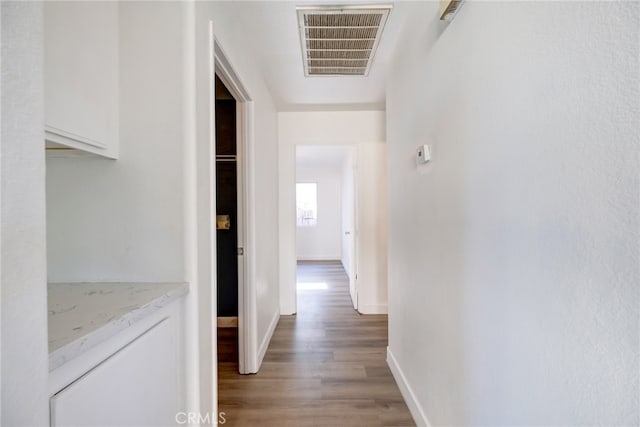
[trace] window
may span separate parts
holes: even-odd
[[[296,183],[296,199],[297,221],[297,226],[316,226],[317,222],[317,183]]]

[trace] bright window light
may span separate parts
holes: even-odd
[[[317,226],[317,183],[296,183],[296,199],[297,221],[297,226]]]
[[[300,290],[327,290],[328,288],[327,283],[325,282],[298,282],[297,285],[297,289]]]

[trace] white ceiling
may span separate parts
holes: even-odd
[[[241,1],[229,2],[226,8],[236,28],[243,28],[243,34],[251,40],[247,45],[257,59],[267,84],[270,89],[277,107],[280,111],[296,111],[320,108],[325,109],[384,109],[385,99],[385,70],[391,56],[405,19],[410,15],[411,2],[383,2],[379,0],[338,2],[329,0],[300,0],[298,1]],[[338,4],[394,4],[386,24],[379,47],[368,76],[314,77],[304,77],[296,11],[296,5],[334,5]]]
[[[307,167],[316,167],[337,168],[341,168],[348,154],[356,148],[349,146],[298,146],[296,149],[296,168]]]

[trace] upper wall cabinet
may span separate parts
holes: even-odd
[[[114,159],[118,157],[118,2],[103,1],[97,2],[74,1],[62,2],[44,2],[44,78],[45,100],[45,136],[47,148],[73,148],[97,154]]]

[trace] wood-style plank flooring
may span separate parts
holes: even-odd
[[[298,313],[294,316],[282,316],[269,347],[259,373],[255,375],[239,375],[232,351],[235,344],[233,330],[221,331],[219,351],[219,411],[225,412],[226,426],[366,426],[415,426],[385,361],[387,341],[387,315],[359,315],[352,307],[348,289],[348,279],[340,263],[324,262],[307,262],[298,264]]]

